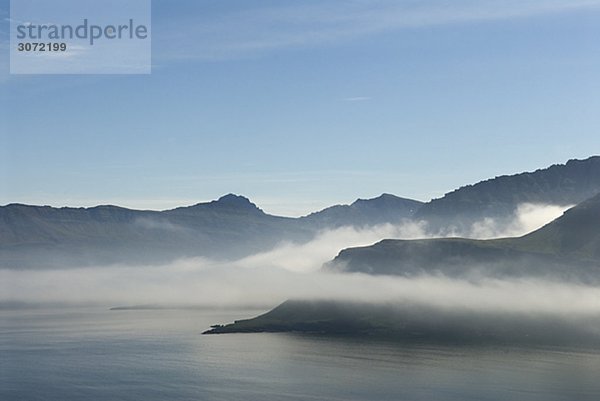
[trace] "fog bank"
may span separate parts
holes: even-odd
[[[412,278],[326,273],[320,272],[302,273],[270,268],[244,268],[237,266],[225,266],[202,260],[189,260],[162,267],[111,267],[75,269],[52,271],[0,271],[0,283],[11,283],[0,293],[0,302],[77,303],[95,303],[107,306],[134,305],[146,304],[168,306],[217,306],[222,307],[259,306],[270,308],[287,299],[317,299],[350,300],[364,302],[396,302],[435,306],[439,308],[571,315],[600,313],[600,288],[582,285],[561,283],[538,279],[508,280],[483,279],[476,282],[433,276],[423,276]]]
[[[86,304],[93,303],[105,306],[142,305],[230,307],[260,306],[268,309],[288,299],[322,299],[419,304],[444,309],[450,309],[570,315],[600,313],[600,288],[578,284],[562,283],[541,278],[515,279],[495,279],[483,277],[473,280],[452,279],[440,276],[420,276],[412,278],[328,273],[320,270],[324,262],[331,260],[341,249],[353,246],[369,245],[385,238],[426,238],[424,223],[411,222],[399,226],[385,225],[366,230],[344,228],[320,233],[314,240],[304,244],[283,243],[274,250],[250,256],[234,262],[220,262],[199,258],[183,260],[161,266],[105,266],[57,270],[0,270],[0,303],[59,303]],[[522,205],[510,228],[515,233],[521,233],[546,223],[562,212],[564,208],[553,206]],[[494,221],[485,221],[477,228],[480,236],[507,234],[496,232]]]

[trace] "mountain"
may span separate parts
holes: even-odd
[[[336,228],[344,226],[365,227],[381,224],[397,224],[411,218],[419,209],[424,204],[419,201],[399,197],[389,194],[382,194],[381,196],[371,199],[359,199],[350,205],[336,205],[311,214],[302,218],[304,222],[314,227],[323,228]]]
[[[215,201],[160,212],[132,210],[113,206],[101,206],[90,208],[59,208],[30,206],[16,204],[0,207],[0,258],[3,267],[13,268],[28,267],[59,267],[97,265],[120,263],[162,263],[185,257],[236,258],[273,247],[283,238],[300,241],[310,240],[313,234],[310,230],[298,225],[294,219],[267,215],[246,198],[229,194]]]
[[[246,197],[230,194],[214,201],[163,211],[141,211],[112,206],[100,206],[89,208],[59,208],[13,204],[0,207],[0,268],[64,267],[115,264],[159,264],[190,257],[206,257],[231,260],[271,249],[282,241],[305,242],[313,238],[318,231],[348,225],[358,227],[371,226],[387,222],[397,222],[413,213],[421,203],[385,194],[372,200],[358,200],[349,206],[336,206],[303,218],[287,218],[266,214]]]
[[[450,233],[467,235],[472,224],[487,218],[493,218],[498,225],[509,222],[520,204],[527,203],[569,206],[577,204],[595,195],[600,193],[600,156],[594,156],[584,160],[571,160],[564,164],[559,164],[532,172],[502,176],[462,187],[424,205],[415,213],[415,219],[429,222],[431,232],[443,235]]]
[[[449,238],[418,240],[385,240],[371,246],[343,250],[324,268],[348,272],[411,276],[422,274],[441,274],[452,277],[516,277],[547,276],[556,278],[588,282],[600,282],[600,194],[565,212],[563,216],[534,232],[522,237],[490,240],[475,240],[460,238]]]

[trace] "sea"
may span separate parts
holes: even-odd
[[[65,401],[78,400],[99,401],[208,400],[212,401],[371,400],[437,401],[442,400],[562,401],[600,400],[600,349],[577,348],[487,346],[411,345],[355,338],[351,339],[295,334],[247,334],[201,335],[211,325],[256,316],[265,310],[220,310],[190,309],[114,310],[96,306],[81,308],[20,309],[0,311],[0,401]]]

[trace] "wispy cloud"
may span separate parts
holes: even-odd
[[[355,97],[348,97],[341,99],[348,102],[358,102],[371,100],[373,98],[366,96],[357,96]]]
[[[600,6],[600,0],[508,0],[500,2],[493,0],[456,0],[451,2],[439,0],[409,1],[378,0],[372,1],[356,0],[343,2],[330,0],[305,5],[289,4],[232,12],[224,12],[220,15],[208,17],[200,15],[189,16],[186,21],[177,20],[177,25],[158,20],[155,24],[155,39],[158,45],[155,49],[159,57],[169,59],[186,59],[217,60],[252,56],[262,52],[293,47],[328,45],[362,36],[376,34],[406,28],[415,28],[427,26],[524,17],[547,13],[553,13]]]

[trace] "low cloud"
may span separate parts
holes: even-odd
[[[419,239],[439,237],[439,234],[427,232],[427,223],[423,221],[412,221],[408,220],[401,224],[396,225],[388,224],[380,225],[369,228],[358,229],[353,227],[344,227],[333,230],[322,231],[312,240],[304,244],[288,243],[283,243],[273,250],[249,256],[234,263],[235,266],[246,267],[257,267],[278,268],[298,272],[310,272],[319,270],[323,264],[333,259],[341,250],[353,247],[368,246],[385,239]],[[522,236],[539,228],[561,216],[570,206],[543,205],[526,203],[519,206],[513,218],[508,222],[501,223],[491,218],[487,218],[472,225],[468,233],[452,232],[444,236],[466,236],[470,238],[485,239]]]
[[[107,266],[58,270],[0,270],[0,282],[3,286],[0,296],[0,303],[41,303],[99,304],[104,306],[139,305],[233,307],[261,307],[267,310],[288,299],[330,299],[369,302],[388,302],[432,306],[437,308],[529,314],[580,315],[600,314],[600,288],[581,284],[563,283],[542,278],[514,279],[496,279],[481,277],[476,280],[453,279],[441,276],[427,275],[412,278],[324,272],[321,265],[336,256],[341,249],[353,246],[369,245],[385,238],[422,238],[426,236],[424,223],[408,222],[402,225],[384,225],[364,230],[346,227],[321,233],[313,240],[304,244],[286,243],[269,252],[260,253],[232,262],[221,262],[201,258],[187,259],[161,266]],[[521,233],[544,224],[565,209],[551,206],[522,205],[516,215],[511,230]],[[489,223],[482,235],[495,234],[493,222]]]
[[[527,234],[540,228],[559,217],[572,206],[549,205],[529,203],[523,203],[518,206],[512,219],[508,222],[499,220],[492,218],[485,218],[472,224],[470,228],[467,232],[462,232],[454,231],[443,236],[462,236],[477,239],[486,239],[512,237],[518,237]]]
[[[440,309],[464,310],[476,312],[490,312],[573,316],[600,314],[600,287],[533,279],[511,280],[484,279],[475,282],[438,276],[422,276],[414,278],[327,273],[321,272],[301,273],[269,268],[246,268],[227,266],[204,260],[189,260],[162,267],[135,267],[87,268],[72,270],[46,271],[0,271],[0,281],[11,285],[0,294],[0,302],[96,304],[105,306],[138,305],[230,307],[262,307],[267,310],[288,299],[306,299],[349,300],[357,302],[380,302],[430,306]]]
[[[345,227],[321,232],[312,240],[304,244],[288,243],[283,243],[273,250],[253,255],[242,259],[233,264],[242,267],[258,267],[279,268],[291,271],[302,272],[311,272],[320,269],[323,264],[332,259],[343,249],[350,247],[367,246],[384,239],[409,239],[426,238],[425,223],[407,222],[400,225],[385,224],[366,229],[358,229],[351,227]]]

